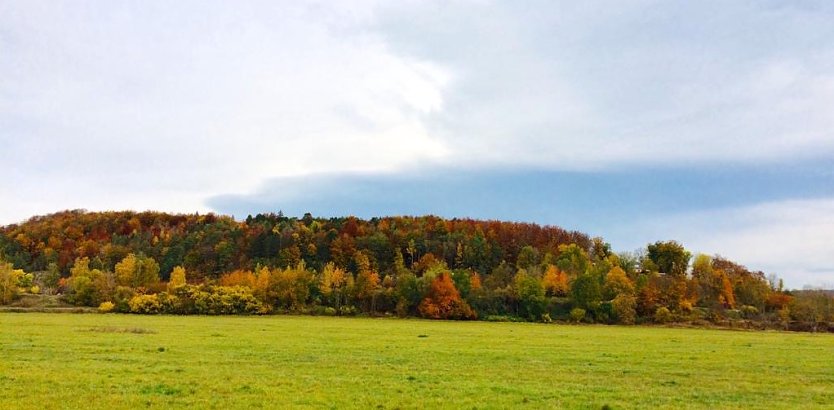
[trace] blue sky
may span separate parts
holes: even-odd
[[[575,2],[545,1],[271,2],[78,2],[0,1],[0,161],[6,164],[0,184],[0,223],[13,223],[34,215],[70,208],[223,212],[238,216],[282,209],[286,214],[348,215],[430,214],[525,221],[558,225],[605,237],[619,250],[632,250],[654,240],[677,239],[695,252],[718,253],[752,267],[782,276],[790,286],[834,284],[834,24],[834,4],[822,1],[678,2],[661,1]]]

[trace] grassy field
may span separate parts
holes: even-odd
[[[83,314],[0,313],[0,408],[289,408],[559,408],[714,408],[834,408],[834,338],[830,335],[629,327],[588,326],[286,316],[256,317],[180,317]]]

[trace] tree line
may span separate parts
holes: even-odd
[[[834,319],[834,300],[828,293],[787,291],[773,274],[769,277],[719,256],[693,255],[676,241],[657,241],[636,252],[615,253],[604,240],[557,227],[523,223],[423,217],[343,218],[286,217],[282,214],[260,214],[242,221],[212,214],[175,215],[156,212],[88,212],[77,210],[32,218],[24,223],[0,227],[0,303],[10,303],[21,292],[59,294],[70,303],[118,312],[186,314],[260,314],[290,312],[330,315],[392,315],[447,319],[562,321],[609,323],[684,322],[697,325],[736,324],[745,326],[825,330]]]

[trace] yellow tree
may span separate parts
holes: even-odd
[[[611,300],[617,297],[616,296],[621,294],[626,295],[634,295],[634,285],[625,272],[625,271],[618,266],[614,266],[608,273],[605,278],[604,289],[604,299]]]
[[[177,288],[184,286],[186,283],[186,273],[185,269],[181,266],[176,266],[171,273],[170,279],[168,283],[168,289],[170,293]]]
[[[553,265],[548,265],[542,279],[542,283],[548,296],[566,296],[569,292],[570,288],[568,283],[568,279],[566,274]]]
[[[354,287],[354,292],[356,296],[357,300],[361,301],[365,306],[366,310],[373,311],[375,307],[375,298],[376,292],[380,285],[380,280],[379,275],[371,270],[369,261],[367,257],[364,253],[357,251],[354,258],[357,269],[357,275]]]
[[[126,256],[123,260],[115,265],[116,280],[119,285],[137,288],[140,287],[147,287],[159,282],[159,265],[154,259],[140,255],[138,256],[132,253]]]
[[[17,296],[19,279],[23,276],[24,272],[23,270],[13,269],[13,264],[0,261],[0,304],[8,304]]]
[[[325,298],[331,298],[334,303],[334,307],[338,310],[341,306],[341,301],[344,288],[347,283],[347,275],[345,271],[338,267],[336,267],[334,263],[331,262],[326,264],[322,272],[319,287]]]
[[[263,302],[270,306],[274,303],[274,298],[270,297],[269,293],[271,272],[270,272],[269,268],[264,266],[257,271],[257,279],[255,285],[254,294]]]

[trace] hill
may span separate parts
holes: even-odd
[[[287,217],[281,214],[260,214],[240,222],[228,216],[150,212],[88,212],[77,210],[30,218],[24,223],[0,227],[0,304],[8,304],[22,293],[63,294],[62,300],[80,306],[139,313],[211,314],[291,312],[348,315],[354,314],[416,316],[431,318],[550,321],[554,320],[610,323],[683,322],[698,325],[714,324],[762,328],[829,329],[834,319],[834,298],[820,291],[790,293],[781,288],[781,282],[721,257],[692,254],[676,241],[650,243],[641,254],[615,253],[603,239],[556,227],[526,223],[423,217],[344,218]]]

